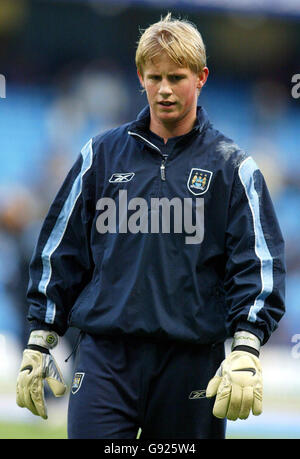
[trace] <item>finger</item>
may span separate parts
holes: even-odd
[[[67,387],[64,382],[62,375],[56,362],[53,356],[52,355],[48,362],[47,369],[47,374],[46,381],[47,381],[52,392],[56,397],[60,397],[64,395],[66,391]]]
[[[243,388],[242,402],[241,405],[239,418],[242,419],[247,419],[250,413],[253,403],[253,388],[248,386]]]
[[[230,402],[231,390],[230,386],[226,388],[221,392],[218,392],[216,398],[214,406],[213,411],[214,416],[221,419],[225,418],[227,414],[228,408]]]
[[[214,376],[209,382],[207,387],[206,390],[206,397],[208,398],[212,397],[216,395],[222,378],[218,376]]]
[[[38,414],[35,407],[30,394],[30,387],[32,382],[32,378],[29,375],[27,371],[23,371],[25,372],[20,373],[17,381],[17,396],[16,401],[18,405],[19,406],[28,408],[32,413],[36,415]]]
[[[17,405],[21,407],[25,407],[25,396],[24,392],[26,387],[28,387],[29,380],[28,375],[28,371],[21,371],[18,376],[16,388],[16,399]]]
[[[23,396],[24,406],[28,409],[35,415],[39,415],[33,400],[31,396],[30,389],[29,387],[24,386],[23,391]]]
[[[60,397],[64,395],[66,391],[67,387],[63,382],[57,380],[57,379],[48,377],[50,378],[46,378],[47,381],[51,390],[55,397]]]
[[[254,390],[253,409],[252,407],[253,415],[257,416],[261,414],[263,410],[262,403],[262,390],[256,390],[258,389]]]
[[[231,394],[230,401],[228,406],[227,415],[227,419],[234,421],[235,420],[239,417],[240,409],[242,401],[242,390],[241,386],[237,384],[233,384],[231,390]]]
[[[33,381],[30,387],[30,395],[36,411],[36,414],[42,417],[43,419],[47,419],[47,410],[44,397],[44,386],[43,381],[41,378],[37,377]]]
[[[20,381],[19,377],[17,381],[16,392],[16,402],[19,407],[24,407],[24,399],[23,395],[22,386],[20,382]]]

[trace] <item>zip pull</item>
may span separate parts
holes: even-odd
[[[165,165],[167,160],[168,155],[163,155],[163,157],[162,162],[160,167],[161,175],[161,180],[165,181],[166,179],[166,169]]]
[[[166,159],[163,159],[160,167],[161,176],[161,180],[165,181],[166,180],[166,176],[165,167]]]

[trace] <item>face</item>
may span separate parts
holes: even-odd
[[[179,67],[166,53],[162,53],[144,66],[143,75],[138,72],[139,79],[141,84],[146,91],[151,115],[151,122],[155,124],[171,127],[182,126],[186,125],[188,130],[192,127],[196,117],[196,112],[198,93],[205,83],[208,75],[208,69],[205,67],[199,75],[194,73],[188,68]]]

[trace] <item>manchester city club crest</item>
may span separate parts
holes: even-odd
[[[214,174],[210,171],[204,170],[205,169],[192,168],[188,179],[187,186],[190,192],[195,195],[200,195],[204,194],[208,190],[211,180],[212,174]]]
[[[73,379],[71,391],[73,395],[74,394],[80,389],[85,373],[81,372],[76,372]]]

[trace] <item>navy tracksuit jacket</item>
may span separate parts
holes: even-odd
[[[135,121],[96,136],[85,145],[57,195],[45,219],[30,266],[30,282],[28,290],[29,318],[32,328],[54,329],[62,336],[70,325],[93,335],[127,335],[202,344],[222,342],[237,330],[242,329],[255,333],[265,344],[284,313],[284,292],[285,278],[284,243],[264,179],[254,160],[242,151],[228,138],[213,127],[202,107],[197,108],[197,122],[191,132],[183,136],[171,138],[165,146],[157,136],[149,134],[149,108],[145,107]]]

